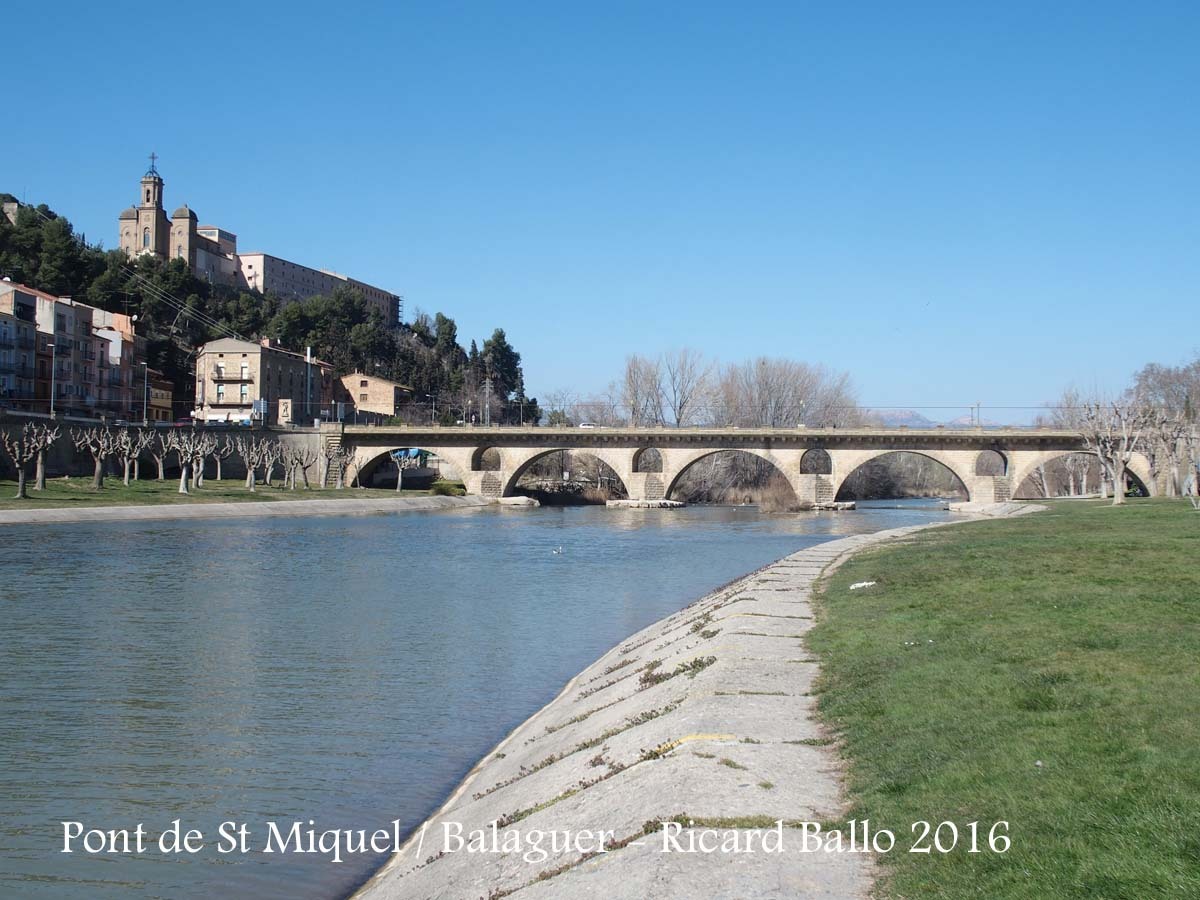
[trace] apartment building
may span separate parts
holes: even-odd
[[[198,421],[311,425],[314,420],[330,417],[333,397],[333,370],[330,364],[281,347],[269,338],[257,343],[234,338],[224,338],[206,344],[199,348],[196,359],[196,408],[193,415]]]

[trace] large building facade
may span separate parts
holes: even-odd
[[[11,282],[0,282],[0,401],[11,407],[28,411],[107,417],[141,421],[143,412],[145,341],[135,333],[132,317],[107,311]]]
[[[277,342],[265,338],[261,343],[225,337],[199,347],[196,359],[196,409],[193,415],[198,422],[224,423],[309,424],[316,419],[329,416],[333,390],[332,367],[327,363],[281,348]]]
[[[357,290],[372,307],[379,310],[387,324],[394,327],[402,321],[402,298],[392,292],[326,269],[313,268],[262,252],[239,254],[237,247],[237,235],[215,225],[200,224],[197,214],[185,204],[168,217],[164,205],[164,182],[156,167],[156,158],[152,153],[150,167],[141,179],[137,203],[121,212],[118,218],[118,245],[130,258],[147,253],[164,260],[180,258],[198,275],[213,283],[237,286],[277,297],[284,302],[331,294],[337,287]]]

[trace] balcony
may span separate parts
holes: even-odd
[[[229,382],[252,383],[254,379],[253,375],[248,371],[240,371],[236,373],[228,372],[218,367],[213,367],[211,374],[213,382]]]
[[[13,339],[7,335],[0,335],[0,349],[10,349],[14,347],[15,343]]]
[[[17,341],[18,348],[24,350],[31,350],[35,349],[35,341],[31,338],[22,338]]]

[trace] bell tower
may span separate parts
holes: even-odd
[[[169,251],[170,224],[163,207],[163,180],[156,167],[157,155],[152,153],[150,157],[150,166],[141,179],[138,203],[122,212],[119,217],[119,246],[130,257],[149,253],[166,259]]]
[[[142,191],[140,206],[144,208],[150,208],[163,209],[163,181],[156,168],[157,154],[150,153],[150,166],[141,181]]]

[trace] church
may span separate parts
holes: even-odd
[[[168,219],[163,204],[163,180],[156,167],[157,156],[151,153],[151,165],[141,180],[138,204],[122,211],[119,216],[119,248],[131,257],[149,253],[163,259],[181,258],[197,274],[213,283],[237,285],[240,279],[236,242],[236,235],[212,225],[199,225],[197,214],[186,205],[179,207]]]
[[[151,153],[149,168],[141,179],[138,203],[122,211],[118,219],[119,246],[130,258],[149,253],[163,260],[182,258],[193,272],[212,283],[229,285],[276,296],[284,301],[305,299],[312,296],[328,295],[338,288],[349,288],[358,291],[368,303],[378,309],[389,326],[396,327],[402,320],[402,297],[389,291],[327,269],[314,269],[263,252],[238,253],[236,235],[214,225],[201,225],[195,212],[185,204],[168,216],[163,205],[163,180],[156,167],[157,156]]]

